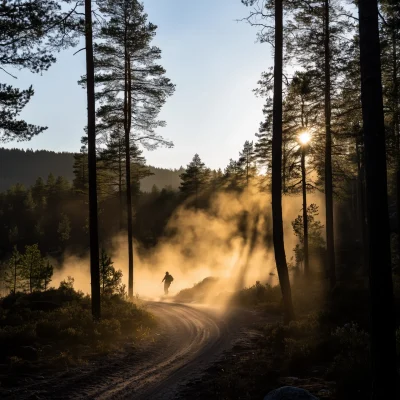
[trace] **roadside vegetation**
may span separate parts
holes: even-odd
[[[321,282],[299,279],[292,284],[293,300],[296,305],[297,319],[285,325],[281,322],[258,326],[245,344],[238,343],[231,351],[225,353],[221,360],[208,370],[203,380],[193,382],[182,395],[184,398],[235,399],[263,398],[269,391],[282,386],[289,385],[304,388],[321,400],[345,400],[364,399],[369,397],[371,376],[368,295],[368,290],[353,283],[339,285],[331,297],[324,296]],[[267,284],[258,283],[250,287],[239,291],[231,295],[231,305],[259,312],[264,315],[283,315],[280,286],[272,287]],[[396,319],[400,323],[400,276],[395,275]],[[396,332],[398,366],[400,364],[400,328]],[[200,284],[188,290],[194,293]]]
[[[17,292],[2,298],[0,302],[0,341],[2,345],[0,351],[0,381],[3,388],[15,386],[29,376],[36,374],[44,375],[67,370],[72,367],[84,365],[111,352],[128,347],[133,348],[139,342],[148,338],[151,330],[155,324],[154,318],[143,308],[138,299],[134,302],[128,302],[122,292],[111,291],[103,293],[101,301],[104,317],[99,321],[94,321],[91,314],[91,302],[90,297],[73,288],[74,280],[71,278],[61,283],[59,287],[30,293]]]

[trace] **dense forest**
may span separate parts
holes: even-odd
[[[4,192],[12,186],[18,183],[23,185],[27,188],[34,184],[36,179],[40,177],[45,180],[51,173],[55,176],[61,176],[71,183],[74,178],[73,170],[74,158],[74,153],[59,153],[45,150],[35,151],[31,150],[11,149],[0,148],[0,192]],[[167,186],[177,190],[181,181],[179,176],[183,171],[182,166],[178,169],[174,170],[149,166],[149,170],[152,175],[146,177],[141,180],[141,190],[145,192],[150,192],[154,184],[161,189]]]
[[[326,399],[394,399],[399,397],[400,335],[400,2],[393,0],[348,2],[337,0],[240,0],[248,14],[242,21],[256,28],[258,42],[272,47],[273,67],[263,72],[253,91],[265,101],[258,132],[250,132],[224,168],[216,170],[205,165],[200,154],[189,154],[186,167],[172,171],[148,166],[142,150],[174,146],[160,134],[166,122],[159,119],[162,108],[177,89],[162,65],[162,50],[153,43],[158,27],[148,20],[144,5],[135,0],[106,0],[74,2],[6,0],[0,7],[3,27],[0,67],[26,68],[35,73],[46,71],[55,60],[56,52],[85,40],[86,71],[78,81],[87,93],[87,126],[83,128],[80,152],[72,154],[1,149],[0,238],[1,288],[0,335],[5,344],[0,352],[0,376],[2,384],[17,391],[25,372],[33,373],[74,366],[135,342],[124,369],[142,340],[164,349],[191,336],[215,338],[217,345],[230,338],[230,327],[247,327],[240,341],[200,378],[187,385],[183,398],[241,399],[263,397],[268,389],[266,400],[283,398]],[[27,140],[47,129],[17,118],[34,93],[32,88],[24,90],[1,84],[0,141]],[[138,290],[152,294],[143,277],[152,280],[171,266],[182,281],[201,277],[202,281],[177,293],[174,304],[145,302],[134,295]],[[91,295],[75,290],[73,275],[52,286],[53,277],[69,254],[84,262]],[[221,307],[223,317],[185,306],[179,305],[192,302]],[[169,290],[168,272],[163,279],[165,297]],[[172,354],[168,362],[160,358],[160,366],[168,366],[176,355]],[[109,384],[110,393],[122,383]],[[203,342],[204,357],[211,352]],[[153,382],[163,375],[147,378]]]

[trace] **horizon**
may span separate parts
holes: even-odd
[[[159,116],[167,122],[167,126],[158,130],[162,136],[174,142],[174,149],[160,148],[154,151],[143,150],[147,163],[167,169],[185,167],[191,160],[195,153],[199,154],[206,166],[213,169],[224,169],[231,158],[236,159],[246,140],[253,140],[263,119],[262,108],[264,101],[252,93],[263,71],[267,70],[272,61],[270,47],[256,43],[256,30],[245,23],[236,21],[246,16],[248,9],[239,2],[234,4],[229,0],[222,0],[217,3],[207,0],[195,5],[189,5],[183,0],[173,0],[167,4],[152,0],[145,0],[144,5],[150,21],[159,26],[153,43],[163,51],[160,63],[167,69],[167,75],[176,86],[175,94],[167,101]],[[81,145],[80,141],[86,121],[86,102],[85,91],[76,83],[85,70],[85,52],[72,55],[83,46],[79,46],[59,53],[55,64],[43,74],[33,74],[25,70],[9,70],[19,78],[15,79],[3,73],[4,82],[23,89],[32,85],[36,93],[21,114],[21,118],[36,125],[49,126],[47,130],[29,141],[4,143],[5,149],[14,147],[25,149],[78,152]],[[247,63],[246,59],[252,59],[252,63]]]

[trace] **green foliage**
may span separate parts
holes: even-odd
[[[279,286],[272,287],[271,285],[267,284],[262,284],[258,281],[256,284],[248,288],[243,289],[237,292],[232,296],[231,300],[232,304],[236,305],[249,307],[262,305],[264,307],[268,309],[268,311],[273,312],[281,313],[282,311],[280,306],[280,302],[282,297],[281,290]]]
[[[113,262],[106,252],[103,248],[100,255],[100,282],[101,294],[104,296],[110,296],[114,294],[124,294],[124,288],[121,283],[122,277],[122,270],[116,270],[113,266]]]
[[[58,289],[51,289],[45,292],[35,292],[31,294],[24,294],[10,295],[0,301],[0,340],[2,344],[0,351],[0,380],[2,384],[6,382],[6,376],[20,373],[22,368],[27,372],[31,372],[39,366],[42,374],[48,367],[52,372],[64,369],[109,351],[120,348],[129,341],[143,338],[144,332],[148,332],[154,325],[153,317],[136,304],[127,302],[117,296],[109,296],[103,299],[102,309],[103,319],[99,322],[94,322],[91,314],[89,297],[80,292],[76,292],[73,287],[73,279],[69,277],[68,281],[62,282]],[[43,308],[38,310],[38,303]],[[2,373],[7,370],[7,374]]]
[[[15,245],[10,258],[9,259],[6,264],[6,268],[4,272],[4,280],[6,288],[11,292],[15,294],[22,286],[21,272],[22,268],[21,261],[21,255],[18,251]]]
[[[54,0],[32,1],[19,0],[15,1],[6,0],[2,2],[0,8],[2,32],[0,40],[0,68],[7,73],[7,67],[24,68],[36,73],[47,70],[56,60],[52,53],[57,49],[73,44],[71,33],[76,27],[66,19],[67,11],[62,11],[59,2]],[[30,124],[18,118],[22,111],[34,94],[32,86],[25,90],[20,90],[6,84],[0,84],[0,141],[19,140],[29,140],[34,136],[48,129]]]
[[[319,214],[319,207],[315,204],[310,204],[307,208],[308,229],[309,241],[309,249],[319,249],[325,247],[325,242],[322,235],[324,225],[318,220],[316,218]],[[299,215],[292,223],[293,230],[300,243],[295,246],[294,251],[296,259],[296,263],[302,262],[304,258],[304,251],[303,247],[304,239],[304,235],[303,216]]]
[[[70,276],[68,276],[67,279],[60,282],[59,288],[61,291],[70,292],[74,292],[74,278]]]
[[[369,348],[370,344],[368,334],[360,329],[356,323],[350,323],[336,329],[333,333],[333,346],[336,346],[339,350],[335,356],[328,372],[328,376],[335,378],[338,382],[338,392],[349,392],[357,393],[362,387],[364,393],[367,392],[368,384],[371,378],[370,363],[370,352]]]
[[[187,166],[186,170],[180,175],[181,179],[180,192],[186,197],[195,196],[197,201],[198,196],[202,190],[204,190],[208,182],[209,174],[206,168],[199,155],[195,154],[191,162]]]
[[[22,276],[25,281],[25,285],[28,291],[31,293],[36,290],[42,290],[44,287],[43,272],[45,268],[43,259],[41,253],[37,244],[25,247],[25,251],[21,258]]]
[[[14,249],[10,257],[5,264],[3,275],[5,286],[11,293],[15,294],[19,291],[28,291],[31,293],[35,291],[47,290],[53,274],[53,267],[50,263],[49,260],[43,259],[41,253],[37,244],[26,246],[23,254],[19,253],[15,245]]]
[[[70,220],[66,214],[62,213],[57,232],[58,232],[60,239],[61,242],[63,243],[68,241],[70,237],[71,231],[71,227]]]

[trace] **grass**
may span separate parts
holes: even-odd
[[[72,285],[64,282],[58,289],[51,289],[45,292],[37,292],[30,294],[17,293],[3,298],[0,303],[0,341],[2,345],[0,349],[0,377],[2,386],[14,386],[23,375],[38,372],[64,370],[74,366],[87,363],[96,357],[117,350],[128,343],[132,344],[147,337],[155,322],[152,316],[138,304],[128,302],[116,295],[102,298],[102,319],[98,322],[93,321],[91,314],[90,298],[82,293],[74,290]]]

